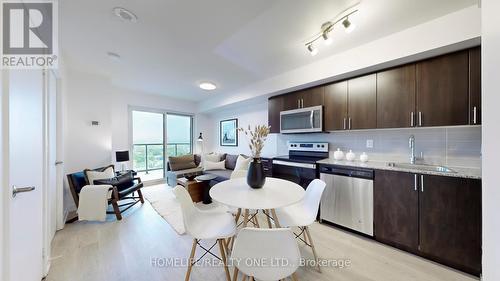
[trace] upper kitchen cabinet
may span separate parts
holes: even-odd
[[[280,133],[280,112],[283,110],[284,106],[284,97],[282,96],[275,96],[277,97],[273,97],[269,98],[268,103],[268,125],[271,127],[270,130],[271,133]]]
[[[324,129],[327,131],[340,130],[347,129],[347,102],[348,96],[347,85],[347,81],[335,83],[325,86],[324,95],[324,122],[325,120]]]
[[[469,124],[474,125],[481,124],[481,48],[477,47],[469,50],[469,107],[470,116],[469,119]]]
[[[417,112],[417,120],[418,126],[440,126],[465,125],[469,123],[469,91],[468,87],[469,73],[469,54],[467,50],[438,57],[420,62],[416,64]]]
[[[395,128],[412,127],[416,125],[415,98],[415,64],[411,64],[377,73],[377,128]]]
[[[353,79],[348,80],[348,116],[347,127],[350,129],[367,129],[376,128],[377,123],[376,122],[377,115],[376,111],[377,95],[376,88],[377,80],[376,74],[370,74],[372,75],[367,75]]]
[[[302,107],[305,108],[305,107],[320,106],[324,104],[324,86],[319,86],[321,87],[317,87],[301,91],[300,96],[302,100]]]
[[[320,86],[322,87],[317,87],[294,92],[290,94],[284,95],[284,110],[289,110],[323,105],[324,99],[324,87]]]

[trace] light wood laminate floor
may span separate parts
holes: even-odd
[[[126,212],[122,221],[115,221],[113,216],[108,216],[108,222],[102,223],[76,222],[68,225],[57,233],[53,242],[51,267],[46,281],[137,281],[141,280],[154,281],[174,281],[183,280],[186,268],[182,266],[161,267],[153,264],[156,259],[158,265],[167,258],[188,258],[193,239],[187,235],[179,236],[154,210],[147,201],[144,205],[136,207]],[[320,259],[348,259],[352,264],[346,268],[322,267],[322,273],[318,273],[313,267],[300,267],[297,273],[299,280],[353,280],[357,281],[368,280],[420,280],[478,280],[478,279],[413,255],[353,234],[336,229],[332,227],[316,223],[310,228]],[[225,280],[223,267],[193,267],[191,280],[199,281]],[[302,255],[307,258],[312,259],[311,249],[300,244]],[[261,227],[265,221],[261,219]],[[218,253],[217,246],[214,251]]]

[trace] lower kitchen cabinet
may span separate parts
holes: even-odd
[[[421,176],[419,205],[420,213],[420,251],[425,254],[468,272],[479,273],[481,268],[481,180],[424,175]]]
[[[416,251],[419,243],[418,238],[418,191],[416,191],[415,179],[416,175],[410,173],[406,173],[390,171],[376,171],[374,183],[374,236],[379,241],[398,246],[410,251]]]
[[[481,271],[481,180],[430,175],[424,175],[401,172],[376,170],[374,184],[374,231],[375,239],[381,242],[386,243],[472,274],[479,275]]]

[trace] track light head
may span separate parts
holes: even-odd
[[[344,21],[343,20],[342,24],[345,28],[346,33],[350,33],[351,32],[355,29],[356,25],[350,22],[348,17],[346,17]]]
[[[323,31],[322,37],[324,40],[325,45],[330,45],[333,41],[331,37],[329,36],[329,32],[325,31],[324,33]]]
[[[318,53],[318,49],[316,48],[311,44],[310,43],[307,47],[308,51],[310,52],[311,56],[314,56]]]

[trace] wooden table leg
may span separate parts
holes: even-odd
[[[267,221],[269,229],[270,228],[272,228],[272,226],[271,221],[269,216],[270,216],[269,210],[263,210],[263,211],[266,216]]]
[[[244,216],[243,227],[247,227],[249,214],[249,210],[247,209],[245,209],[244,212]]]
[[[274,221],[276,228],[281,228],[280,224],[277,217],[275,209],[271,209],[271,211]]]

